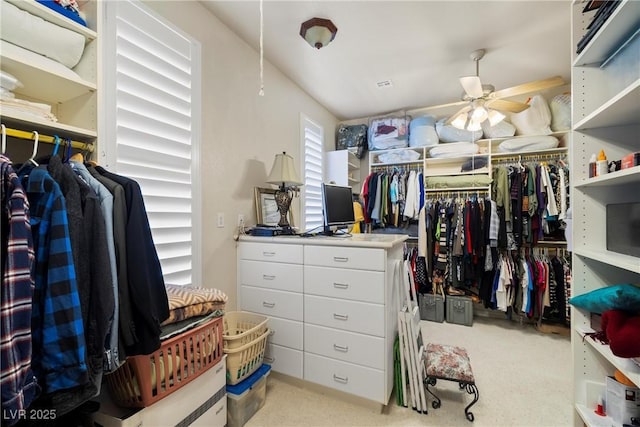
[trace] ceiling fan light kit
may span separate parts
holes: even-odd
[[[331,20],[315,17],[306,21],[301,24],[300,33],[301,37],[311,46],[317,49],[327,46],[335,37],[337,33],[337,28]]]

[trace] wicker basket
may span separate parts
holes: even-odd
[[[227,354],[226,366],[227,370],[227,384],[234,385],[246,378],[258,369],[263,363],[267,339],[271,331],[267,328],[262,335],[250,342],[240,347],[233,349],[229,349],[225,348],[223,352]]]
[[[234,311],[225,313],[223,318],[224,328],[223,332],[224,344],[224,349],[229,350],[238,348],[250,343],[262,336],[267,329],[268,317],[252,313],[240,311]]]
[[[125,363],[116,371],[106,376],[113,400],[119,405],[127,407],[146,407],[165,397],[184,386],[215,365],[223,358],[223,332],[222,317],[219,317],[162,342],[160,349],[149,355],[132,356],[127,358]]]

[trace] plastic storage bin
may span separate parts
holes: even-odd
[[[263,363],[267,339],[270,332],[267,326],[268,322],[268,317],[246,312],[230,312],[224,315],[224,351],[227,355],[227,384],[234,385],[239,383],[257,370]]]
[[[443,323],[445,314],[444,305],[445,298],[441,295],[427,294],[419,294],[419,307],[421,320],[433,321]]]
[[[446,301],[446,321],[449,323],[459,324],[467,326],[472,326],[473,320],[473,303],[470,297],[460,296],[454,296],[448,295]]]
[[[263,364],[260,368],[244,380],[236,385],[227,386],[227,427],[242,427],[259,409],[263,407],[266,400],[266,388],[267,378],[271,368],[269,365]]]
[[[121,406],[130,407],[147,407],[184,386],[218,363],[223,358],[223,331],[222,318],[219,317],[162,342],[158,350],[149,355],[130,356],[120,368],[106,377],[114,402]]]

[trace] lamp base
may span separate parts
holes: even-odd
[[[283,184],[280,189],[275,191],[274,197],[278,210],[280,214],[280,219],[278,223],[278,226],[284,229],[291,228],[287,217],[292,198],[292,194],[291,194],[289,189],[285,188]]]

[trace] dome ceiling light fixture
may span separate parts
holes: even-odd
[[[319,49],[328,45],[335,37],[338,29],[331,20],[315,17],[302,23],[300,29],[300,36],[310,45],[315,48]]]

